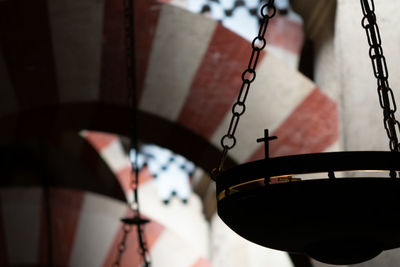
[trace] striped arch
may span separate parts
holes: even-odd
[[[122,226],[118,219],[129,213],[126,205],[122,202],[84,191],[65,189],[50,189],[50,215],[46,215],[42,189],[35,187],[30,188],[4,188],[0,190],[0,255],[1,266],[40,266],[49,265],[47,235],[51,233],[53,246],[52,245],[53,266],[111,266],[115,259],[118,244],[121,239]],[[211,267],[210,262],[187,242],[174,232],[153,219],[147,226],[145,232],[150,250],[155,260],[153,266],[161,266],[194,267]],[[140,258],[137,253],[138,249],[136,233],[134,229],[127,239],[127,249],[122,260],[122,266],[140,266]],[[179,250],[169,250],[166,255],[165,248],[175,246]],[[46,216],[50,216],[51,228],[46,225]],[[29,224],[25,219],[29,215]]]
[[[73,1],[69,0],[48,1],[44,0],[6,0],[0,2],[0,122],[4,126],[0,134],[0,145],[6,145],[33,137],[48,139],[56,137],[67,131],[96,130],[125,135],[130,131],[130,115],[126,82],[122,1],[104,0]],[[241,74],[250,55],[250,43],[216,22],[171,5],[152,0],[135,0],[136,7],[137,73],[139,102],[139,133],[142,140],[159,144],[185,156],[207,170],[214,166],[219,156],[219,140],[228,127],[231,107],[239,90]],[[259,158],[261,148],[255,141],[267,127],[280,138],[270,146],[272,156],[325,151],[338,142],[338,106],[314,84],[285,62],[283,54],[297,58],[302,40],[299,26],[282,18],[272,25],[271,48],[261,55],[257,71],[257,78],[248,97],[248,107],[237,131],[238,144],[231,154],[231,164]],[[66,204],[76,211],[55,214],[58,218],[64,216],[75,226],[64,233],[53,233],[55,238],[62,238],[65,233],[76,232],[67,238],[69,245],[58,252],[57,259],[72,265],[87,266],[93,256],[97,265],[108,264],[112,259],[121,226],[115,218],[124,216],[128,210],[121,203],[85,192],[67,192],[54,194],[56,206]],[[5,243],[0,243],[0,259],[13,263],[17,253],[22,252],[24,261],[17,264],[38,264],[44,262],[46,252],[38,236],[44,234],[40,188],[23,192],[1,190],[0,232],[5,238]],[[155,233],[153,251],[163,259],[161,240],[181,241],[160,222],[151,226]],[[190,257],[182,266],[208,266],[202,253],[184,251]],[[112,170],[127,191],[127,169],[124,162]],[[35,216],[28,228],[21,232],[9,230],[12,225],[20,225],[21,218],[26,219],[26,213]],[[30,238],[30,249],[21,252],[13,248],[25,232]],[[90,226],[99,224],[100,218],[106,227],[106,238],[102,241],[99,228]],[[149,180],[140,187],[151,192]],[[30,210],[25,213],[23,207],[27,202]],[[294,41],[285,41],[288,35]],[[146,199],[145,203],[151,203],[152,199]],[[105,208],[104,213],[97,208]],[[181,266],[174,263],[168,266]],[[65,227],[60,221],[59,227]]]
[[[83,131],[81,134],[94,148],[97,151],[104,161],[111,169],[124,191],[126,198],[132,201],[131,196],[132,189],[130,186],[130,182],[132,178],[132,168],[128,154],[124,150],[119,136],[114,134],[105,133],[89,131]],[[150,173],[147,168],[143,168],[139,175],[139,186],[140,186],[152,179],[152,175]]]
[[[207,252],[208,242],[205,238],[207,230],[204,226],[207,224],[203,214],[205,198],[200,194],[196,195],[192,193],[189,197],[188,202],[184,204],[176,200],[166,206],[159,197],[157,191],[156,181],[145,166],[139,174],[139,194],[141,201],[141,211],[150,218],[157,221],[167,228],[175,232],[186,232],[181,228],[186,228],[194,233],[197,232],[205,232],[204,237],[198,236],[195,243],[199,244],[199,250],[203,252],[203,257],[207,258]],[[116,178],[124,189],[127,199],[132,199],[132,191],[129,186],[129,182],[132,178],[131,167],[128,154],[124,150],[121,138],[120,136],[113,134],[89,131],[84,131],[80,134],[92,144],[107,164],[113,171]],[[188,243],[193,243],[193,234],[183,234],[182,237]],[[180,214],[170,215],[171,210],[180,210]],[[185,226],[181,224],[190,221],[190,226]],[[215,202],[215,192],[212,198]],[[196,185],[192,183],[194,191]],[[176,218],[171,220],[171,216]]]
[[[59,147],[58,150],[70,156],[65,156],[58,152],[45,152],[50,159],[47,164],[51,167],[58,155],[64,160],[71,157],[82,163],[94,172],[94,180],[85,174],[81,175],[70,161],[66,162],[67,167],[57,166],[49,168],[61,173],[50,173],[50,177],[54,177],[50,184],[56,187],[51,188],[49,194],[50,211],[46,210],[46,202],[40,180],[29,180],[29,188],[19,187],[27,184],[21,184],[21,180],[9,180],[8,186],[13,184],[12,188],[3,187],[0,191],[0,252],[2,265],[7,266],[33,265],[40,266],[49,265],[49,253],[51,253],[54,266],[110,266],[115,259],[115,254],[122,235],[122,226],[118,219],[129,214],[120,188],[114,186],[117,179],[128,194],[129,162],[116,135],[82,132],[83,138],[74,133],[66,134],[52,140],[52,144],[45,147]],[[161,216],[151,216],[151,222],[146,229],[148,244],[155,261],[155,266],[161,266],[165,263],[169,263],[173,266],[189,267],[194,266],[211,266],[204,252],[200,253],[198,248],[192,244],[188,234],[176,234],[180,230],[173,227],[171,222],[164,222]],[[124,265],[140,266],[136,235],[134,230],[127,241],[127,250],[122,263]],[[2,157],[2,174],[10,173],[3,168],[12,163],[23,165],[29,169],[26,163],[33,159],[23,160],[23,156],[27,157],[31,154],[18,152],[19,159],[13,158],[12,149],[4,150],[0,152],[10,152]],[[144,171],[141,176],[141,186],[151,190],[155,185],[144,186],[149,180],[149,174]],[[174,245],[179,251],[184,250],[184,254],[170,252],[165,255],[165,248]],[[199,201],[192,199],[189,209],[199,212]],[[155,205],[143,206],[143,212],[151,215],[155,209]],[[194,232],[204,230],[195,223],[190,231]],[[102,193],[102,196],[86,191],[76,190],[76,188]],[[52,250],[49,251],[49,237],[51,233]],[[104,178],[104,170],[111,170],[111,175],[107,172],[108,177]],[[202,222],[201,218],[197,218],[190,215],[192,220]],[[153,198],[152,194],[143,193]],[[26,147],[36,147],[31,144]],[[33,161],[33,166],[39,166]],[[104,179],[109,183],[103,184]],[[3,179],[3,186],[7,180]],[[188,216],[187,212],[182,214]],[[36,152],[40,154],[42,150]]]
[[[9,126],[1,135],[2,142],[37,131],[45,135],[65,129],[100,129],[99,124],[109,132],[128,132],[129,126],[124,124],[129,122],[127,111],[127,94],[125,83],[122,2],[109,0],[80,2],[63,0],[54,2],[20,0],[0,2],[0,15],[6,27],[0,28],[2,34],[1,47],[0,74],[2,78],[2,97],[8,100],[0,114],[1,121]],[[147,116],[152,116],[187,129],[206,140],[215,147],[219,147],[219,140],[229,125],[231,105],[235,100],[240,83],[240,76],[250,52],[250,44],[216,22],[173,6],[152,1],[136,1],[137,20],[138,90],[140,95],[139,108]],[[237,133],[239,143],[231,155],[236,162],[243,162],[257,157],[260,145],[255,142],[265,128],[284,137],[273,144],[286,147],[274,155],[324,151],[338,140],[337,105],[310,81],[270,52],[265,52],[262,56],[258,66],[257,79],[249,95],[247,112],[240,123]],[[283,41],[282,50],[293,50]],[[285,37],[277,38],[278,31],[271,40],[280,40]],[[38,14],[42,15],[40,21],[33,18]],[[272,41],[277,46],[282,44],[278,41]]]

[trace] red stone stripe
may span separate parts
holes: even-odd
[[[278,129],[273,132],[273,135],[278,136],[278,139],[270,142],[270,156],[274,157],[287,155],[322,152],[337,141],[339,136],[338,119],[338,111],[336,103],[316,88],[297,106],[286,120],[280,125]],[[262,145],[247,161],[251,161],[264,158],[264,147]]]
[[[54,64],[53,52],[46,0],[16,0],[14,1],[2,1],[0,4],[0,44],[12,85],[15,90],[19,105],[23,109],[33,108],[45,105],[53,105],[58,103],[58,94]]]
[[[114,134],[104,133],[103,132],[87,131],[85,135],[86,140],[90,143],[99,154],[101,154],[102,150],[118,139],[118,136]],[[130,191],[130,183],[131,179],[134,179],[130,164],[124,168],[116,172],[115,175],[120,184],[124,191],[126,193]],[[152,176],[146,167],[139,173],[139,184],[142,184],[150,180],[151,180]]]
[[[248,64],[251,51],[251,44],[247,41],[239,37],[234,33],[230,31],[218,24],[202,61],[191,85],[191,88],[184,105],[178,118],[178,122],[199,134],[203,137],[209,139],[221,123],[226,115],[230,110],[233,103],[236,99],[241,86],[241,75]],[[259,62],[262,60],[264,52],[260,56]]]
[[[138,253],[139,249],[137,232],[136,231],[136,227],[133,227],[132,230],[128,236],[126,243],[126,249],[124,253],[121,261],[120,266],[140,266],[141,261],[141,257]],[[145,236],[149,250],[152,248],[164,230],[163,226],[155,221],[151,220],[145,227]],[[107,256],[103,264],[104,267],[114,266],[113,265],[117,256],[118,246],[122,239],[123,235],[122,225],[121,223],[120,228],[111,246]],[[126,216],[130,216],[130,212],[126,212]]]
[[[8,266],[8,257],[7,252],[6,239],[4,225],[3,214],[1,202],[1,198],[0,200],[0,266]]]
[[[51,228],[52,232],[53,252],[53,266],[69,266],[69,262],[75,239],[75,235],[77,231],[80,215],[84,199],[84,192],[80,191],[61,189],[51,189],[50,192]],[[48,264],[47,237],[48,230],[46,220],[46,213],[43,205],[42,214],[42,219],[40,233],[39,264],[44,265]]]
[[[104,10],[105,10],[104,17],[101,72],[100,93],[100,100],[107,103],[128,105],[128,93],[126,87],[126,72],[124,18],[123,1],[106,0]],[[157,0],[135,0],[135,29],[136,49],[137,83],[138,99],[140,99],[148,64],[153,41],[157,26],[161,5]]]
[[[99,132],[91,131],[86,131],[84,136],[86,139],[98,152],[100,154],[103,149],[119,138],[114,134]]]
[[[281,15],[277,14],[274,18],[270,20],[267,32],[266,37],[268,44],[281,48],[299,55],[301,52],[304,40],[304,34],[303,25],[297,22],[291,20],[286,16]]]

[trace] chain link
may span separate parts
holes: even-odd
[[[252,43],[252,51],[247,69],[242,74],[242,83],[238,97],[232,108],[232,116],[227,133],[222,137],[220,142],[223,149],[217,168],[214,168],[211,172],[211,177],[214,181],[218,175],[222,170],[229,150],[233,148],[236,144],[236,140],[235,133],[241,116],[245,113],[246,107],[245,102],[247,98],[251,83],[256,79],[256,66],[257,66],[261,51],[265,48],[266,44],[265,36],[270,19],[276,15],[276,9],[274,5],[274,0],[268,0],[261,8],[260,13],[262,18],[258,34],[254,39]]]
[[[142,256],[143,267],[151,267],[151,261],[149,257],[148,248],[144,234],[144,224],[148,222],[147,220],[141,218],[139,206],[138,193],[139,174],[138,157],[137,127],[136,123],[137,117],[136,88],[136,82],[135,75],[136,71],[135,66],[135,51],[134,28],[134,0],[123,0],[124,10],[125,45],[126,52],[127,88],[128,89],[132,112],[132,116],[131,143],[130,147],[135,149],[135,162],[132,162],[132,168],[130,180],[130,187],[132,194],[132,201],[128,203],[128,205],[132,213],[132,217],[122,219],[123,224],[122,228],[123,236],[117,248],[118,249],[116,258],[112,266],[115,267],[120,267],[122,257],[127,248],[126,244],[129,233],[132,231],[133,225],[136,225],[139,247],[138,253]]]
[[[129,233],[131,232],[132,228],[130,225],[124,225],[123,228],[123,236],[118,246],[118,253],[115,262],[113,263],[113,267],[119,267],[121,262],[122,256],[126,248],[126,240],[128,236]]]
[[[389,141],[390,151],[399,152],[398,132],[400,134],[400,125],[394,116],[397,109],[393,92],[389,85],[388,79],[389,77],[385,56],[383,55],[382,42],[378,26],[376,22],[375,7],[373,0],[360,0],[364,16],[362,20],[362,27],[366,30],[368,43],[370,47],[369,51],[369,55],[371,59],[374,75],[377,81],[379,100],[380,105],[383,110],[384,120],[383,118],[384,125]]]
[[[400,151],[397,133],[400,133],[400,123],[396,120],[395,115],[397,108],[393,92],[389,85],[388,78],[389,76],[386,62],[381,45],[381,39],[378,26],[376,22],[375,8],[373,0],[360,0],[364,16],[362,20],[362,27],[366,30],[368,42],[370,46],[369,55],[371,59],[374,73],[377,80],[380,106],[382,107],[384,116],[384,125],[390,141],[390,150],[398,152]],[[248,67],[242,74],[242,85],[237,100],[232,108],[232,116],[227,133],[221,139],[221,145],[223,149],[217,168],[214,168],[211,172],[211,177],[214,181],[219,173],[223,171],[223,167],[226,159],[228,151],[232,149],[236,144],[235,134],[240,117],[244,114],[246,108],[245,103],[251,84],[256,79],[256,73],[255,71],[261,51],[265,48],[266,44],[265,35],[270,19],[276,15],[276,9],[274,5],[274,0],[269,0],[262,6],[260,14],[262,18],[258,35],[252,42],[252,52]]]

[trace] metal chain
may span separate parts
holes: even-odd
[[[398,132],[400,134],[400,125],[394,116],[397,109],[393,92],[389,85],[388,79],[389,75],[385,57],[383,54],[382,43],[378,26],[376,22],[375,7],[373,0],[361,0],[362,9],[364,16],[362,20],[362,27],[366,30],[368,42],[370,47],[369,53],[372,63],[374,75],[377,79],[378,91],[380,105],[383,110],[384,120],[383,118],[384,125],[389,141],[390,150],[394,152],[399,152]]]
[[[232,149],[236,144],[235,134],[240,117],[245,113],[246,108],[245,104],[251,83],[256,79],[256,68],[261,51],[265,48],[266,44],[265,34],[270,20],[276,13],[276,9],[274,5],[274,0],[268,0],[261,8],[260,13],[262,18],[259,31],[257,37],[255,37],[252,43],[252,51],[247,69],[242,74],[242,85],[240,89],[238,97],[232,108],[232,116],[227,133],[221,138],[221,145],[223,149],[220,158],[218,166],[211,171],[211,177],[214,181],[218,175],[222,171],[227,155],[228,151]]]
[[[126,242],[128,235],[131,231],[132,230],[132,226],[124,224],[123,229],[123,236],[118,246],[118,253],[116,259],[113,264],[113,267],[119,267],[121,262],[122,256],[126,249]]]
[[[130,186],[132,194],[132,201],[128,203],[129,207],[132,212],[132,218],[122,218],[123,228],[123,236],[118,246],[118,253],[112,267],[120,267],[123,254],[126,250],[126,244],[127,238],[134,224],[136,226],[139,246],[139,253],[142,258],[143,265],[146,267],[151,267],[151,261],[149,257],[148,248],[144,234],[144,225],[150,221],[141,218],[138,196],[139,172],[138,156],[137,125],[137,112],[136,89],[135,42],[134,37],[134,7],[133,0],[123,0],[124,10],[125,45],[126,51],[127,88],[129,93],[129,97],[131,105],[132,115],[131,143],[130,148],[135,150],[135,162],[132,162],[132,169],[131,173]]]

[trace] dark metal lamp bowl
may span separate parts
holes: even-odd
[[[338,152],[300,155],[271,158],[248,163],[232,168],[220,174],[217,180],[218,214],[227,225],[238,234],[248,240],[266,247],[296,253],[304,253],[322,262],[333,264],[353,264],[368,260],[387,250],[400,246],[400,214],[397,207],[400,202],[400,179],[394,179],[396,174],[400,169],[400,153],[386,152],[366,152]],[[364,177],[360,178],[335,178],[335,172],[370,171],[389,171],[393,178]],[[278,177],[300,176],[307,173],[328,173],[329,178],[303,181],[288,178],[286,183],[269,183]]]

